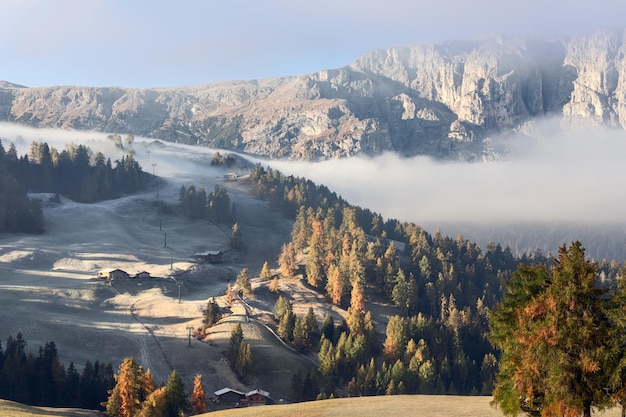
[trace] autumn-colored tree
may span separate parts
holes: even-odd
[[[165,385],[156,389],[151,393],[148,396],[142,403],[139,411],[135,417],[168,417],[167,410],[166,389]]]
[[[293,242],[286,243],[282,246],[278,261],[279,270],[282,275],[289,278],[293,277],[297,270],[298,270],[298,266],[296,262],[296,257]]]
[[[278,294],[280,290],[279,287],[279,279],[276,275],[271,281],[269,287],[269,291],[273,293]]]
[[[328,275],[327,286],[326,284],[327,293],[333,304],[338,305],[340,304],[343,296],[344,290],[344,281],[341,273],[339,268],[335,264],[331,264],[329,268]]]
[[[311,244],[309,247],[308,256],[305,268],[306,268],[306,276],[308,284],[314,287],[322,287],[325,280],[325,273],[323,265],[324,259],[321,243],[319,237],[314,234],[311,240]]]
[[[346,315],[345,319],[351,334],[354,335],[363,335],[364,333],[365,304],[362,286],[360,283],[356,282],[352,289],[351,296],[351,303]]]
[[[207,409],[207,400],[205,391],[203,386],[201,374],[197,374],[194,379],[194,386],[191,399],[191,404],[192,410],[194,414],[199,414],[206,413]]]
[[[235,284],[237,288],[241,290],[246,297],[252,296],[252,288],[250,280],[248,274],[248,268],[243,268],[237,276]]]
[[[232,305],[233,301],[232,285],[229,283],[227,284],[226,299],[227,301],[229,306]]]
[[[150,382],[151,376],[146,377],[143,368],[135,362],[133,358],[126,358],[121,364],[117,375],[115,375],[116,384],[114,388],[109,391],[109,397],[105,405],[106,410],[108,415],[114,417],[134,417],[141,407],[141,404],[151,392],[147,390],[154,388],[154,380]],[[147,382],[146,386],[143,385]]]
[[[235,223],[232,228],[232,232],[231,241],[230,243],[232,248],[237,249],[241,248],[242,246],[242,236],[241,232],[240,227],[237,222]]]
[[[383,351],[385,355],[389,360],[394,361],[400,358],[403,354],[405,352],[407,340],[407,327],[406,320],[401,317],[396,315],[391,317],[387,325],[386,332],[386,339],[383,346]]]
[[[613,404],[611,393],[623,388],[626,380],[611,381],[611,370],[621,367],[622,350],[626,340],[623,327],[609,318],[624,314],[621,303],[615,303],[614,296],[599,283],[596,265],[586,260],[581,243],[576,241],[568,249],[565,245],[559,249],[559,258],[551,269],[544,265],[521,266],[506,284],[506,294],[491,316],[491,340],[502,352],[496,386],[494,392],[494,403],[507,415],[515,415],[520,411],[533,415],[591,416],[591,408],[603,409]]]
[[[260,278],[263,280],[268,280],[272,277],[272,273],[271,270],[267,261],[265,261],[260,272]]]

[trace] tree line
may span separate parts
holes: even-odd
[[[53,341],[46,342],[44,346],[40,346],[37,355],[26,351],[27,342],[19,332],[15,337],[9,336],[6,341],[4,351],[0,342],[0,398],[6,399],[29,405],[56,407],[66,407],[90,409],[102,409],[101,403],[107,398],[107,391],[112,388],[114,384],[113,369],[110,363],[105,365],[97,360],[93,363],[88,360],[80,373],[72,361],[66,369],[60,361],[57,348]]]
[[[61,152],[44,142],[32,142],[28,154],[19,157],[14,143],[9,144],[9,149],[5,150],[0,139],[0,232],[42,233],[44,223],[41,199],[28,199],[28,192],[39,193],[51,193],[65,196],[75,201],[89,203],[109,199],[136,192],[144,188],[147,183],[147,176],[132,155],[127,155],[115,161],[115,166],[100,152],[94,153],[85,145],[68,144]]]
[[[236,219],[236,211],[234,203],[231,207],[230,198],[226,189],[216,184],[214,190],[208,194],[203,187],[196,188],[192,183],[188,186],[182,185],[179,191],[179,206],[181,211],[184,216],[190,219],[202,219],[214,222],[234,222]]]
[[[516,258],[508,248],[489,243],[485,250],[460,236],[452,239],[438,231],[431,235],[416,224],[384,219],[378,214],[351,205],[324,187],[307,180],[283,175],[277,171],[257,166],[250,176],[250,188],[258,197],[267,199],[271,207],[294,219],[291,241],[284,245],[278,260],[282,279],[301,273],[309,285],[325,295],[329,301],[346,309],[346,317],[333,331],[321,336],[317,345],[319,365],[313,376],[322,395],[364,395],[406,393],[445,394],[490,394],[494,386],[500,352],[489,341],[489,318],[492,310],[501,299],[504,287],[519,264],[550,263],[555,260],[537,251]],[[397,306],[397,314],[388,321],[382,347],[377,340],[372,315],[366,308],[369,300],[388,303]],[[616,264],[603,261],[598,271],[610,282],[621,272]],[[290,314],[277,314],[278,327],[295,328],[296,318],[283,319]],[[286,341],[294,334],[285,331]]]

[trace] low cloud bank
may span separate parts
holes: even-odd
[[[269,164],[285,173],[306,177],[317,183],[323,183],[353,204],[369,208],[389,218],[411,221],[418,224],[463,223],[486,224],[520,222],[561,222],[592,223],[625,222],[626,205],[624,157],[626,153],[626,136],[623,132],[598,129],[580,133],[562,134],[531,140],[525,139],[523,148],[518,147],[520,138],[508,138],[505,143],[512,151],[507,160],[491,163],[443,163],[424,157],[402,158],[394,154],[387,154],[374,158],[361,157],[312,163],[273,161]]]
[[[506,160],[490,163],[439,162],[426,157],[403,158],[391,153],[373,158],[359,157],[316,162],[272,161],[261,162],[289,174],[305,177],[319,184],[324,184],[352,203],[380,213],[386,218],[395,218],[420,224],[503,224],[515,222],[569,222],[589,224],[604,223],[626,223],[625,169],[623,161],[626,154],[626,135],[623,131],[598,129],[566,134],[554,126],[556,122],[551,121],[537,127],[536,139],[520,138],[496,139],[499,144],[512,150]],[[166,173],[215,175],[207,169],[212,149],[165,143],[161,146],[148,145],[153,139],[137,138],[134,146],[139,161],[146,171],[152,172],[151,164],[156,163],[157,175]],[[113,160],[122,155],[104,133],[30,128],[2,122],[0,132],[6,150],[9,142],[15,142],[20,155],[26,153],[32,140],[44,140],[59,150],[72,141],[86,144],[95,151],[101,150]],[[172,158],[178,152],[182,158]]]

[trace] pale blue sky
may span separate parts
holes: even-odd
[[[259,78],[310,73],[320,70],[347,65],[369,49],[427,41],[468,39],[490,33],[521,33],[533,35],[565,35],[589,32],[600,27],[623,27],[626,5],[623,0],[528,0],[524,1],[490,0],[314,0],[230,0],[221,2],[208,0],[1,0],[0,5],[0,79],[29,86],[69,85],[147,87],[194,85],[226,80]]]

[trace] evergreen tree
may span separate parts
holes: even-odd
[[[556,264],[550,269],[545,266],[520,267],[507,284],[507,291],[491,317],[491,340],[502,352],[500,368],[494,393],[494,401],[506,415],[514,415],[521,411],[531,414],[591,416],[591,407],[601,409],[612,405],[611,392],[624,386],[624,379],[610,389],[608,370],[619,367],[619,352],[626,342],[624,329],[608,318],[623,307],[614,302],[613,296],[601,287],[598,279],[597,266],[586,260],[581,242],[575,242],[568,248],[561,246]]]
[[[239,350],[242,342],[243,342],[243,332],[241,324],[238,322],[234,329],[232,330],[228,349],[227,354],[232,368],[234,368],[239,354]]]
[[[254,363],[251,346],[248,342],[242,341],[239,350],[236,364],[235,369],[236,372],[244,383],[251,383],[254,373]]]
[[[170,417],[176,417],[189,410],[189,405],[185,393],[184,384],[174,369],[168,378],[165,395],[167,415]]]
[[[215,300],[215,298],[211,298],[207,303],[207,307],[204,311],[203,316],[203,325],[207,328],[213,326],[219,319],[221,315],[220,309]]]

